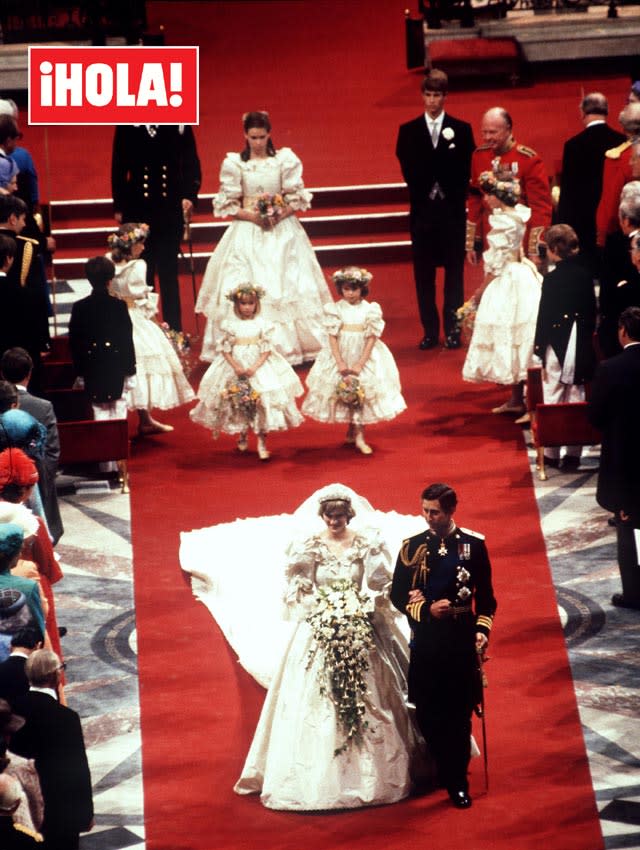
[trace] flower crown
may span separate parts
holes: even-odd
[[[478,180],[479,186],[485,193],[493,195],[498,199],[509,206],[515,206],[519,201],[521,194],[521,189],[520,182],[516,176],[507,175],[498,177],[494,172],[485,171],[480,174]]]
[[[359,285],[361,286],[369,284],[372,279],[372,274],[367,270],[363,268],[353,268],[340,269],[333,273],[332,280],[337,284],[349,283]]]
[[[122,251],[130,251],[132,245],[138,242],[146,240],[149,233],[149,225],[144,223],[140,223],[125,231],[113,233],[108,236],[108,244],[111,249],[118,249]]]
[[[226,298],[233,303],[243,296],[253,296],[259,300],[260,300],[265,296],[266,292],[263,287],[250,283],[242,283],[226,293]]]

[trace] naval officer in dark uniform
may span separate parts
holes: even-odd
[[[143,222],[149,224],[150,232],[145,244],[143,258],[147,263],[147,282],[152,288],[156,271],[158,275],[163,319],[175,330],[182,330],[178,274],[178,256],[185,220],[190,220],[201,183],[201,169],[192,128],[186,125],[143,126],[117,126],[114,137],[112,160],[112,187],[115,217],[120,222]]]
[[[436,762],[439,782],[445,787],[454,806],[465,809],[471,806],[467,775],[470,752],[472,710],[481,702],[481,679],[478,656],[485,653],[497,605],[492,587],[490,562],[483,535],[458,527],[453,519],[458,497],[449,485],[439,483],[428,486],[422,493],[422,512],[429,526],[427,531],[403,541],[394,572],[390,601],[407,617],[412,632],[409,674],[409,700],[416,706],[416,720]]]

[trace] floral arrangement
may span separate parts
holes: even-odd
[[[193,367],[192,360],[192,351],[190,335],[183,332],[174,330],[164,321],[160,326],[176,353],[180,362],[185,375],[188,379]]]
[[[264,219],[276,218],[284,207],[285,203],[283,196],[279,194],[274,194],[262,193],[256,196],[254,210]]]
[[[365,399],[365,392],[358,378],[354,375],[348,374],[349,375],[341,376],[335,388],[331,401],[334,410],[337,404],[341,404],[351,409],[352,413],[352,421],[357,424],[360,412],[363,406]]]
[[[520,183],[517,177],[507,174],[503,177],[497,175],[493,172],[485,171],[480,174],[478,180],[479,186],[485,193],[493,195],[508,206],[514,206],[520,201],[521,191]]]
[[[477,309],[477,303],[473,297],[456,310],[456,322],[466,341],[469,341],[472,335],[476,317]]]
[[[251,385],[250,380],[246,377],[235,377],[228,380],[221,394],[222,403],[227,403],[235,414],[239,415],[242,420],[249,426],[253,424],[258,412],[260,404],[260,395]]]
[[[263,287],[248,282],[240,284],[233,289],[227,292],[225,296],[227,300],[234,302],[244,296],[253,296],[259,300],[265,296],[266,292]]]
[[[371,615],[374,609],[373,600],[358,591],[352,582],[342,579],[318,589],[316,608],[307,618],[312,632],[313,643],[309,651],[308,667],[318,652],[323,652],[319,674],[320,694],[329,697],[335,706],[337,723],[345,735],[344,743],[334,751],[335,757],[345,752],[353,742],[359,743],[368,724],[365,718],[365,698],[367,691],[366,674],[369,668],[369,654],[374,645],[373,629]]]
[[[372,279],[372,274],[366,269],[353,266],[340,269],[333,273],[332,278],[333,282],[337,284],[351,283],[361,285],[368,285]]]
[[[139,223],[127,230],[119,229],[121,230],[108,236],[108,244],[111,249],[118,249],[127,253],[131,250],[131,246],[138,242],[146,240],[149,233],[149,225],[144,223]]]

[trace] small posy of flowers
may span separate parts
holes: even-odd
[[[369,668],[369,655],[374,646],[373,626],[371,618],[374,608],[373,600],[359,591],[353,583],[341,578],[327,586],[318,588],[316,606],[307,619],[311,629],[312,639],[307,668],[311,665],[317,653],[322,653],[318,675],[321,695],[326,696],[334,703],[337,723],[344,735],[344,743],[333,752],[336,757],[342,754],[354,743],[359,744],[369,723],[365,720],[367,687],[366,675]]]
[[[190,335],[183,332],[174,330],[164,321],[160,326],[174,349],[183,369],[185,376],[188,378],[192,370],[192,351]]]
[[[477,310],[477,303],[472,297],[456,310],[456,322],[462,334],[467,341],[471,338],[475,322]]]
[[[351,409],[353,414],[357,414],[363,407],[365,400],[365,392],[358,378],[355,375],[350,374],[341,376],[335,388],[332,400],[333,404],[341,404]]]
[[[272,219],[278,217],[285,204],[284,198],[279,194],[260,193],[255,200],[254,210],[264,219]]]
[[[514,176],[507,175],[503,178],[490,171],[485,171],[480,174],[478,180],[479,186],[485,193],[493,195],[508,206],[514,206],[519,202],[521,194],[521,188],[519,180]]]
[[[252,386],[247,377],[235,377],[228,381],[221,393],[222,400],[229,404],[234,413],[239,414],[247,425],[252,425],[256,417],[260,403],[260,395]]]
[[[372,274],[367,269],[354,267],[350,267],[338,270],[332,274],[332,281],[337,284],[352,283],[361,285],[365,285],[369,284],[372,278]]]

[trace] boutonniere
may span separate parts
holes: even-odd
[[[442,135],[445,140],[450,141],[454,138],[455,134],[454,130],[450,127],[445,127],[442,131]]]

